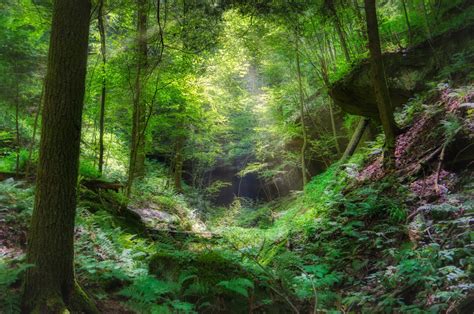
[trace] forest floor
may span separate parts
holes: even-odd
[[[435,90],[409,103],[397,116],[398,123],[404,126],[403,133],[398,136],[396,150],[396,169],[388,173],[382,168],[381,139],[359,151],[346,165],[334,165],[310,182],[303,193],[260,206],[250,205],[244,199],[236,199],[230,207],[195,210],[196,198],[192,195],[178,195],[166,189],[163,177],[148,176],[132,201],[127,204],[120,193],[81,188],[76,231],[76,265],[78,281],[95,298],[102,313],[216,313],[349,312],[469,313],[474,299],[473,269],[474,177],[471,145],[474,137],[474,86],[454,89],[439,85]],[[24,263],[26,236],[34,195],[33,187],[22,182],[10,179],[0,182],[0,296],[0,308],[6,313],[17,313],[22,270],[30,266]]]

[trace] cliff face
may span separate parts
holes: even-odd
[[[442,70],[453,63],[457,54],[467,51],[474,43],[474,23],[459,30],[447,32],[436,37],[431,40],[400,52],[384,54],[384,64],[393,107],[400,106],[416,93],[425,89],[427,82],[451,79],[439,75]],[[370,79],[370,65],[369,60],[364,60],[347,75],[331,86],[330,93],[336,104],[348,113],[372,118],[378,120],[378,112],[374,94]],[[474,65],[474,53],[466,54],[467,59],[463,62]]]

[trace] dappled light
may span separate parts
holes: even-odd
[[[0,258],[0,313],[469,313],[474,309],[473,257],[474,135],[474,3],[467,0],[328,0],[304,1],[186,0],[3,0],[0,6]]]

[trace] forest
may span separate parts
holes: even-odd
[[[0,13],[0,313],[144,313],[474,313],[474,0],[1,0]]]

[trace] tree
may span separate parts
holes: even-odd
[[[148,0],[137,0],[137,48],[137,71],[135,81],[133,105],[131,144],[129,171],[129,175],[127,189],[127,194],[130,195],[132,185],[135,178],[140,177],[144,175],[145,150],[145,130],[146,118],[144,97],[145,89],[144,83],[145,79],[145,72],[147,65],[148,54],[147,35],[148,5]]]
[[[104,0],[100,0],[98,7],[98,26],[100,37],[101,50],[102,62],[102,80],[101,89],[99,123],[99,159],[98,170],[101,175],[103,171],[104,159],[104,142],[105,120],[106,91],[106,64],[107,60],[106,55],[106,43],[104,17]]]
[[[413,43],[413,35],[411,26],[409,18],[406,4],[405,0],[401,0],[404,13],[404,15],[406,23],[408,30],[409,45]]]
[[[346,62],[350,63],[351,60],[348,45],[345,36],[343,28],[335,6],[334,0],[325,0],[325,5],[328,9],[330,13],[333,20],[336,31],[339,38],[340,43],[345,56]]]
[[[361,118],[356,129],[345,150],[342,157],[341,156],[340,162],[343,163],[347,161],[354,153],[365,131],[369,125],[370,121],[368,118]]]
[[[393,166],[393,156],[394,152],[397,128],[394,119],[392,106],[390,101],[390,97],[385,74],[382,55],[381,51],[379,34],[376,10],[375,0],[365,0],[365,5],[367,29],[369,44],[372,80],[372,84],[374,89],[380,120],[382,124],[385,135],[385,150],[384,157],[387,166]]]
[[[305,120],[304,99],[304,94],[302,82],[302,78],[300,61],[299,40],[299,35],[298,28],[296,28],[295,35],[295,48],[297,76],[298,82],[300,112],[301,124],[303,143],[301,149],[301,165],[303,189],[307,182],[307,175],[305,155],[306,155],[307,139]]]
[[[26,273],[22,305],[22,311],[26,313],[63,313],[69,310],[89,313],[98,312],[76,282],[74,272],[74,230],[76,206],[76,197],[83,102],[85,89],[85,81],[91,4],[90,0],[54,0],[52,26],[42,121],[39,164],[37,176],[35,202],[29,235],[27,251],[27,262],[34,265]]]

